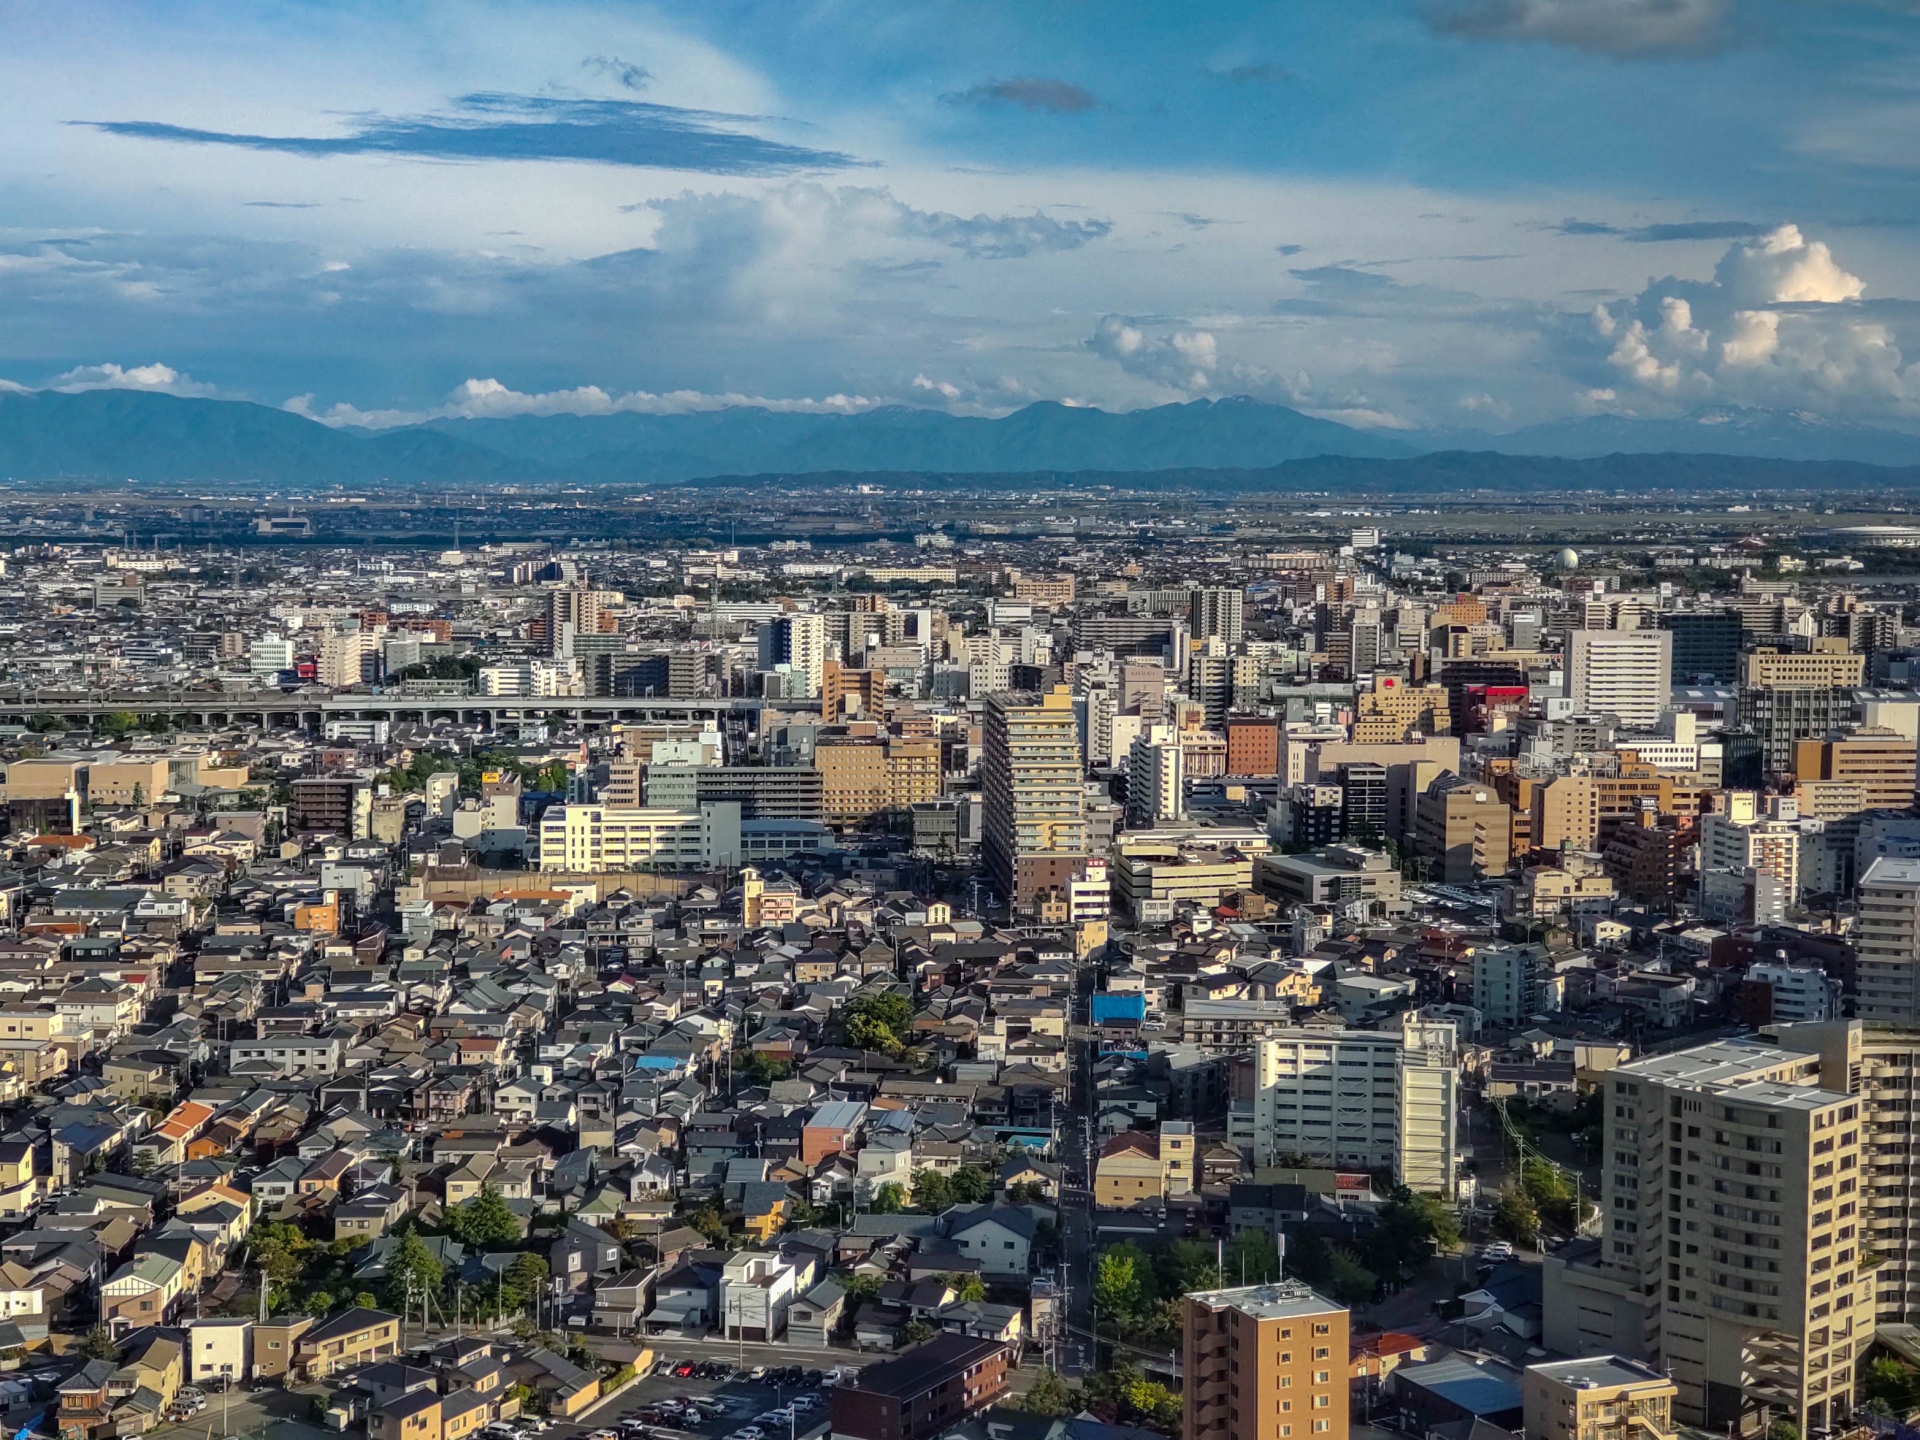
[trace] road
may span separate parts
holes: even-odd
[[[1081,1376],[1094,1369],[1090,1343],[1084,1337],[1092,1333],[1092,1266],[1094,1234],[1092,1216],[1093,1042],[1089,1009],[1098,967],[1090,965],[1077,970],[1069,1025],[1070,1071],[1068,1113],[1063,1122],[1058,1154],[1062,1172],[1060,1285],[1064,1291],[1064,1309],[1070,1329],[1058,1345],[1059,1367],[1064,1375]]]

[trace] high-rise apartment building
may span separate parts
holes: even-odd
[[[1541,975],[1547,964],[1544,949],[1529,945],[1485,945],[1473,953],[1473,1003],[1487,1025],[1510,1030],[1523,1025],[1541,1006]]]
[[[1858,884],[1858,921],[1855,934],[1856,964],[1856,1012],[1863,1021],[1920,1025],[1920,860],[1882,857],[1874,859]]]
[[[1349,1430],[1347,1372],[1349,1317],[1347,1310],[1295,1281],[1191,1293],[1185,1297],[1182,1329],[1184,1382],[1182,1435],[1188,1440],[1346,1440]]]
[[[1127,780],[1127,820],[1130,825],[1144,827],[1182,818],[1185,808],[1184,754],[1177,732],[1170,726],[1156,725],[1134,740],[1130,750]]]
[[[1236,1066],[1227,1140],[1250,1153],[1256,1166],[1277,1165],[1287,1155],[1303,1155],[1327,1166],[1391,1170],[1397,1179],[1420,1192],[1452,1197],[1457,1182],[1456,1133],[1459,1058],[1454,1024],[1407,1012],[1400,1032],[1279,1029],[1251,1042],[1252,1056]]]
[[[1870,1144],[1860,1027],[1843,1024],[1782,1027],[1780,1044],[1735,1039],[1636,1061],[1610,1071],[1605,1092],[1606,1183],[1600,1249],[1548,1257],[1544,1344],[1568,1354],[1615,1353],[1651,1362],[1675,1381],[1675,1419],[1719,1434],[1756,1435],[1781,1418],[1810,1434],[1851,1416],[1857,1366],[1871,1343],[1876,1321],[1874,1261],[1867,1256],[1876,1146]],[[1904,1186],[1905,1156],[1896,1175]]]
[[[1190,603],[1190,625],[1192,637],[1197,640],[1218,637],[1231,645],[1239,642],[1244,636],[1244,591],[1237,589],[1202,589],[1192,592]]]
[[[1627,726],[1651,728],[1671,700],[1673,635],[1665,630],[1579,630],[1569,632],[1567,651],[1567,691],[1577,714],[1611,714]]]
[[[320,684],[329,688],[347,688],[375,678],[379,653],[379,640],[372,632],[355,631],[343,634],[333,633],[322,637],[316,677]]]
[[[1027,906],[1039,891],[1064,887],[1083,863],[1088,850],[1085,789],[1078,731],[1071,696],[1063,686],[1038,697],[1012,693],[989,696],[984,716],[981,766],[983,859],[1014,905]]]
[[[818,696],[822,689],[826,656],[825,617],[811,613],[793,613],[762,622],[758,631],[758,661],[760,670],[771,671],[784,664],[796,677],[804,677],[805,692],[808,697]]]

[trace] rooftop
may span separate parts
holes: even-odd
[[[1187,1298],[1215,1309],[1231,1308],[1258,1319],[1274,1319],[1333,1313],[1345,1313],[1346,1308],[1322,1296],[1303,1284],[1279,1283],[1194,1292]]]
[[[1667,1375],[1639,1361],[1613,1356],[1595,1356],[1528,1366],[1528,1373],[1543,1376],[1577,1389],[1653,1384],[1668,1386],[1673,1383]]]

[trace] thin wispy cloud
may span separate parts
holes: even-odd
[[[1769,224],[1737,220],[1657,223],[1638,227],[1624,227],[1602,222],[1569,218],[1550,228],[1556,233],[1567,236],[1613,236],[1635,243],[1744,239],[1768,233],[1774,227]]]
[[[1280,84],[1292,79],[1290,72],[1281,66],[1270,62],[1257,62],[1210,68],[1205,72],[1212,78],[1236,84]]]
[[[752,123],[757,118],[632,101],[567,99],[483,92],[459,97],[450,116],[367,117],[342,136],[278,136],[202,129],[149,120],[72,122],[115,136],[179,144],[225,146],[311,157],[398,155],[454,161],[522,160],[565,161],[731,175],[770,175],[853,166],[857,162],[847,154],[789,144],[727,127]]]
[[[623,88],[635,92],[644,90],[652,78],[651,72],[641,65],[626,61],[617,56],[595,55],[588,58],[582,62],[582,68],[610,79]]]
[[[1101,107],[1101,100],[1085,88],[1059,79],[1021,76],[1009,79],[981,82],[964,91],[945,94],[942,101],[952,105],[993,106],[1009,105],[1030,111],[1070,114],[1087,112]]]

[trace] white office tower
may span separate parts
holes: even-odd
[[[293,668],[295,660],[295,647],[292,640],[276,635],[269,635],[251,642],[249,648],[249,670],[257,678],[271,680],[281,671]]]
[[[1567,654],[1567,688],[1575,714],[1613,714],[1627,727],[1646,729],[1654,726],[1671,700],[1672,633],[1660,630],[1581,630],[1569,632]]]
[[[1184,754],[1175,728],[1156,724],[1131,743],[1127,781],[1127,819],[1131,826],[1146,827],[1166,821],[1177,821],[1184,816]]]
[[[1418,1193],[1453,1197],[1458,1178],[1457,1135],[1459,1058],[1456,1026],[1452,1021],[1425,1018],[1416,1010],[1402,1013],[1402,1046],[1399,1057],[1397,1108],[1399,1129],[1395,1167],[1396,1179]]]
[[[812,613],[793,613],[762,622],[758,630],[758,669],[769,672],[782,665],[786,665],[795,677],[803,677],[809,697],[821,694],[826,656],[825,617]]]
[[[1861,1028],[1844,1024],[1782,1027],[1783,1044],[1733,1039],[1632,1062],[1609,1071],[1604,1095],[1605,1183],[1599,1247],[1570,1247],[1546,1258],[1544,1346],[1568,1354],[1623,1354],[1664,1368],[1678,1387],[1674,1418],[1717,1435],[1755,1436],[1781,1418],[1811,1435],[1851,1417],[1857,1370],[1876,1330],[1876,1277],[1867,1224],[1886,1188],[1868,1177],[1882,1144],[1868,1145],[1870,1087],[1862,1084]],[[1905,1190],[1910,1161],[1902,1154],[1893,1175]]]

